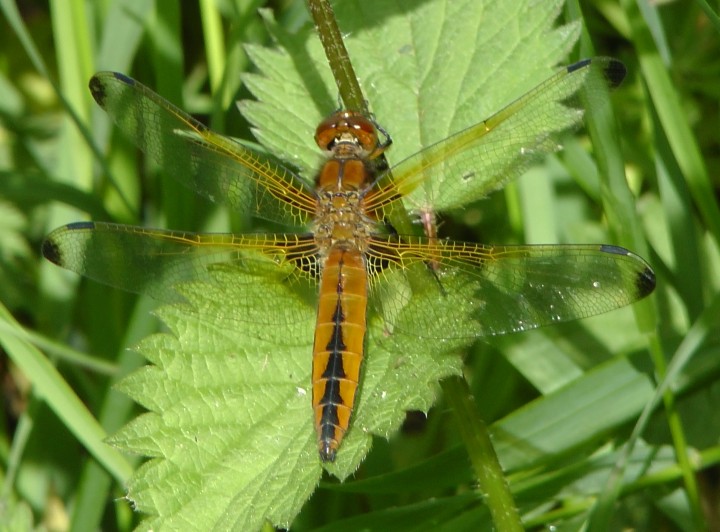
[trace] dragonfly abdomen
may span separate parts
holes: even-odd
[[[326,260],[322,275],[313,353],[313,392],[312,399],[320,456],[323,461],[334,461],[337,450],[348,428],[354,404],[364,350],[364,338],[366,329],[367,277],[365,265],[361,252],[356,248],[338,244],[332,248]]]

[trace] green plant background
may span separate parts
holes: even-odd
[[[593,144],[582,133],[564,142],[565,150],[491,198],[442,219],[441,234],[464,240],[498,243],[613,242],[632,248],[654,264],[659,286],[650,302],[593,319],[474,344],[463,368],[485,421],[492,426],[494,442],[526,526],[575,530],[584,524],[597,530],[623,528],[696,530],[718,526],[717,488],[712,480],[720,457],[717,402],[719,299],[717,173],[718,23],[699,3],[656,7],[624,1],[565,5],[556,24],[581,19],[585,33],[575,49],[570,35],[558,31],[557,43],[567,43],[567,56],[545,56],[543,46],[526,43],[515,71],[469,61],[468,79],[514,86],[518,96],[551,73],[549,66],[597,53],[621,58],[631,74],[612,98],[623,153],[613,153],[612,125],[592,122]],[[0,522],[13,528],[130,529],[140,521],[124,498],[127,479],[140,461],[101,442],[139,414],[137,406],[111,386],[145,362],[131,347],[161,327],[150,313],[154,303],[84,281],[39,259],[39,242],[50,229],[70,221],[89,219],[186,229],[247,231],[256,222],[214,207],[178,187],[119,138],[89,95],[87,80],[97,70],[112,69],[130,74],[189,112],[205,116],[213,129],[244,139],[254,139],[233,101],[264,95],[265,107],[242,104],[263,142],[293,165],[314,167],[312,135],[317,119],[337,106],[335,93],[309,102],[263,86],[262,73],[280,60],[265,48],[274,40],[291,51],[305,45],[307,16],[303,2],[275,2],[260,16],[261,2],[77,2],[21,3],[22,11],[6,0],[3,7],[0,162],[0,300],[3,304],[0,337],[5,353],[6,422],[2,436],[3,489]],[[309,486],[292,497],[263,503],[267,516],[279,523],[294,520],[293,529],[328,527],[481,529],[488,520],[452,415],[440,399],[429,415],[409,414],[399,434],[373,440],[373,449],[355,474],[342,484],[327,476],[308,503]],[[399,2],[400,9],[370,9],[371,2],[347,2],[338,12],[359,10],[376,43],[349,49],[377,117],[393,135],[392,163],[434,139],[484,118],[513,95],[487,93],[488,109],[456,106],[451,116],[439,106],[413,129],[404,126],[423,104],[411,98],[420,81],[383,66],[382,58],[392,53],[390,28],[411,11],[425,9],[439,29],[473,36],[463,9],[479,9],[480,3]],[[522,25],[512,12],[501,27],[474,29],[489,56]],[[161,508],[181,499],[193,482],[181,478],[155,487],[166,498],[153,501]],[[416,54],[433,58],[434,33],[419,33]],[[257,478],[255,495],[289,472],[286,466]],[[429,103],[460,102],[456,93],[423,93]],[[318,70],[295,64],[307,85]],[[524,23],[550,24],[525,10]],[[173,309],[158,311],[173,330]],[[620,464],[625,474],[609,475]],[[270,363],[282,371],[282,359]]]

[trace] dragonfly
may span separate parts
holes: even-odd
[[[177,301],[178,285],[212,279],[212,266],[229,263],[245,269],[258,261],[293,273],[281,278],[292,287],[309,287],[315,298],[316,319],[312,355],[311,403],[320,461],[333,462],[350,425],[365,356],[368,315],[381,317],[389,334],[407,334],[437,338],[479,338],[535,328],[607,312],[640,300],[655,290],[655,273],[645,260],[624,248],[608,244],[495,246],[444,239],[435,235],[398,235],[390,220],[397,209],[413,208],[412,194],[442,172],[444,179],[435,196],[469,187],[483,195],[501,187],[545,152],[558,148],[553,134],[540,134],[523,125],[552,117],[556,109],[592,79],[612,88],[626,75],[623,63],[610,58],[590,58],[565,67],[491,117],[430,146],[391,167],[380,162],[392,139],[368,116],[352,110],[335,111],[318,125],[314,140],[327,157],[312,183],[274,158],[214,132],[129,76],[105,71],[92,76],[89,86],[95,101],[111,116],[118,128],[177,180],[210,200],[225,203],[237,211],[295,227],[295,232],[244,234],[197,233],[96,222],[77,222],[58,228],[47,236],[41,248],[45,257],[56,264],[101,283],[132,292],[146,293],[162,301]],[[251,321],[255,308],[270,309],[269,303],[241,286],[237,303]],[[287,325],[294,317],[267,311],[268,324]],[[434,301],[451,302],[452,312],[440,311]],[[510,164],[498,153],[508,149],[515,157]],[[462,331],[455,325],[456,314],[464,316]]]

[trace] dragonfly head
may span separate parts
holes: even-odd
[[[318,146],[324,151],[335,154],[350,151],[359,156],[372,158],[378,150],[378,136],[376,127],[370,119],[358,112],[346,110],[342,110],[334,113],[320,123],[316,130],[315,139]]]

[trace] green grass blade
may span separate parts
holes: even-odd
[[[714,198],[712,183],[693,133],[681,104],[679,96],[672,83],[668,74],[668,69],[654,45],[653,38],[641,15],[637,2],[624,0],[622,4],[631,27],[632,37],[638,48],[640,63],[645,84],[666,135],[674,156],[686,180],[692,196],[705,224],[717,242],[720,242],[720,208]]]
[[[23,331],[4,306],[0,306],[0,317],[6,326],[17,329],[17,334],[3,334],[0,340],[13,361],[33,383],[36,395],[44,400],[84,446],[119,482],[125,482],[130,476],[132,469],[121,455],[104,443],[105,432],[74,392],[44,355],[32,345],[23,340]]]

